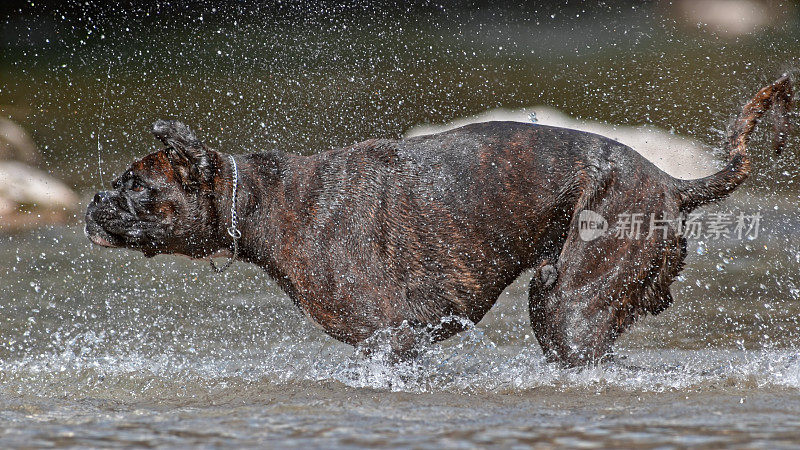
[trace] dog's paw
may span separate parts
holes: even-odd
[[[545,265],[540,268],[539,273],[539,278],[542,285],[549,288],[554,285],[557,280],[558,274],[557,269],[552,265]]]

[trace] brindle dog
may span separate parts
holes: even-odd
[[[152,131],[166,146],[136,162],[113,183],[113,190],[99,192],[88,207],[85,230],[90,240],[100,246],[138,249],[148,257],[165,252],[203,259],[224,251],[263,268],[306,313],[337,339],[356,346],[382,330],[389,330],[390,342],[396,355],[412,355],[420,336],[436,342],[463,330],[464,318],[477,324],[507,286],[525,270],[535,268],[529,295],[530,321],[546,356],[571,367],[597,362],[610,353],[613,341],[643,313],[658,314],[673,302],[668,288],[682,267],[687,244],[674,225],[650,233],[648,219],[643,222],[640,238],[619,239],[611,229],[591,241],[580,238],[579,214],[588,209],[610,220],[627,213],[642,213],[642,217],[675,218],[727,195],[747,178],[752,167],[747,152],[748,139],[759,118],[774,106],[777,152],[783,147],[789,128],[787,116],[792,102],[792,83],[786,75],[759,91],[744,108],[729,137],[730,162],[718,173],[701,179],[681,180],[669,176],[630,148],[600,135],[548,126],[507,122],[478,123],[438,134],[401,140],[376,139],[306,157],[275,151],[234,157],[208,148],[187,126],[175,121],[156,121]],[[234,211],[239,220],[229,235]]]

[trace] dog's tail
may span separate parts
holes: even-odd
[[[678,190],[682,209],[689,211],[703,204],[722,199],[734,190],[749,176],[751,169],[751,162],[747,152],[747,146],[751,133],[760,119],[770,108],[774,108],[774,150],[779,155],[785,144],[790,131],[789,114],[792,107],[793,87],[789,74],[785,74],[776,81],[760,90],[745,106],[735,122],[728,138],[729,162],[722,170],[712,175],[699,179],[679,181]]]

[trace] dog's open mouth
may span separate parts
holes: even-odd
[[[85,234],[93,244],[109,248],[119,248],[121,245],[117,243],[120,239],[115,239],[111,234],[102,229],[99,225],[92,221],[88,220],[84,229]]]
[[[97,234],[89,234],[87,231],[87,235],[91,242],[97,245],[105,247],[114,248],[119,247],[107,239]]]

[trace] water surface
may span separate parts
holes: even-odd
[[[0,327],[0,397],[4,445],[273,445],[304,447],[396,445],[501,445],[546,443],[572,446],[749,445],[788,445],[796,441],[800,398],[800,354],[797,350],[797,295],[769,286],[757,287],[748,301],[736,293],[759,281],[758,260],[790,256],[763,237],[759,250],[736,249],[735,242],[694,244],[684,278],[673,286],[677,304],[659,316],[644,319],[619,341],[617,357],[604,366],[583,370],[565,370],[546,363],[527,323],[524,277],[507,290],[496,307],[474,328],[426,351],[419,360],[394,366],[379,358],[366,359],[320,332],[260,270],[239,262],[224,276],[213,274],[206,264],[167,256],[146,259],[133,252],[90,247],[79,227],[49,229],[3,237],[0,246],[0,281],[6,287]],[[765,223],[792,226],[773,213]]]

